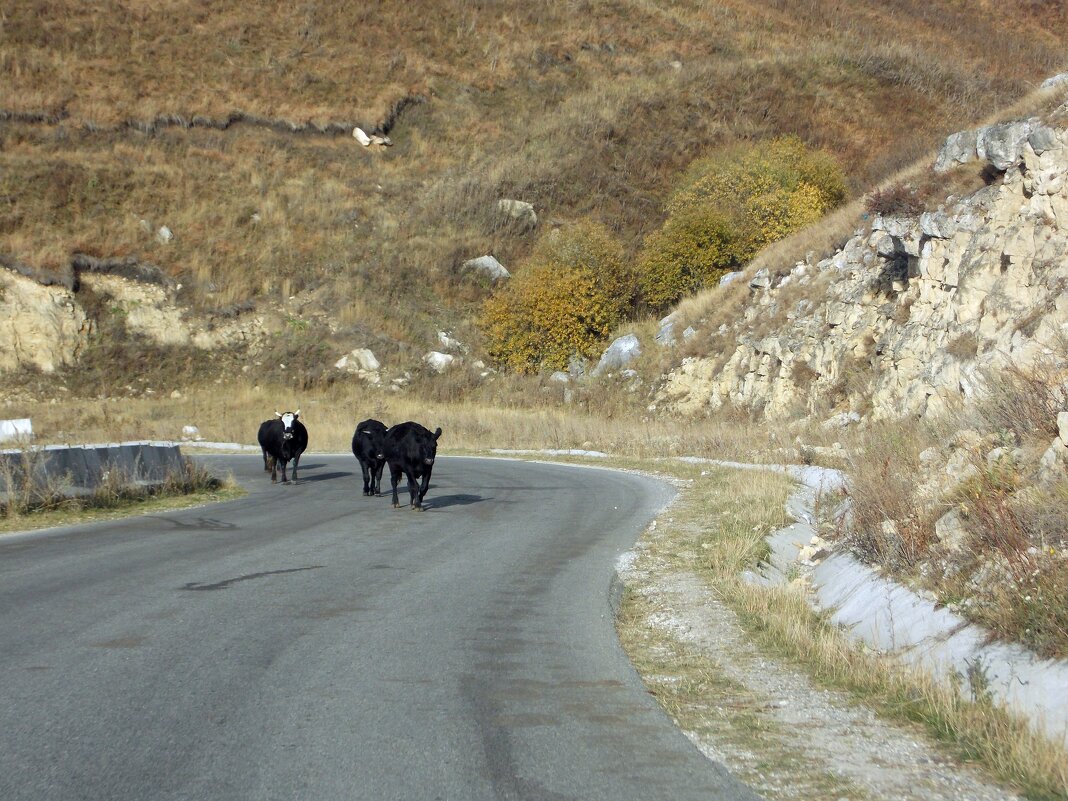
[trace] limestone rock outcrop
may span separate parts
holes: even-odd
[[[87,345],[92,326],[84,310],[76,301],[72,291],[62,286],[42,286],[33,280],[3,269],[0,273],[0,370],[10,370],[30,366],[48,374],[59,367],[74,364],[80,353]]]
[[[758,273],[750,282],[751,301],[742,317],[730,328],[707,334],[718,357],[687,358],[666,376],[655,402],[690,414],[727,405],[763,410],[770,418],[847,411],[872,419],[921,416],[951,409],[982,392],[986,378],[1001,369],[1044,369],[1068,381],[1068,132],[1028,120],[949,139],[941,157],[954,162],[970,148],[1002,175],[969,198],[949,198],[936,210],[913,217],[876,217],[831,257],[814,264],[802,262],[791,269]]]

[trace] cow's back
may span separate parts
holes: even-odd
[[[386,458],[390,463],[420,474],[425,468],[427,459],[434,459],[436,452],[436,435],[420,424],[412,421],[408,421],[394,426],[385,433],[383,450]]]
[[[359,422],[355,430],[352,441],[352,451],[357,460],[369,462],[376,460],[381,449],[383,439],[387,432],[387,427],[378,420],[370,419]]]
[[[281,430],[282,426],[281,421],[276,418],[266,420],[260,425],[258,433],[258,442],[262,449],[270,452],[272,443],[280,443],[281,439],[280,434],[273,433],[275,428]]]

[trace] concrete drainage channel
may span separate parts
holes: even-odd
[[[6,475],[25,476],[28,470],[39,482],[57,484],[70,495],[88,494],[118,474],[124,481],[142,485],[164,482],[170,475],[184,471],[185,465],[179,446],[173,443],[141,441],[77,446],[45,446],[31,450],[17,449],[0,450],[0,498],[7,494]]]
[[[811,599],[815,609],[828,612],[830,621],[842,628],[849,638],[922,669],[945,683],[979,682],[995,701],[1030,721],[1035,730],[1068,746],[1068,661],[1043,659],[1020,645],[991,642],[988,631],[881,575],[846,552],[815,553],[814,538],[818,537],[814,512],[819,496],[845,488],[846,480],[841,471],[816,467],[776,465],[754,465],[683,456],[678,460],[746,470],[771,470],[791,475],[801,486],[787,502],[787,510],[796,522],[769,535],[770,559],[744,575],[750,582],[770,586],[783,584],[799,574],[807,576],[812,590]]]

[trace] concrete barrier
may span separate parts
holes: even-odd
[[[117,472],[123,480],[138,483],[159,483],[184,470],[184,461],[178,444],[143,441],[135,442],[73,446],[45,446],[28,454],[21,449],[0,450],[0,492],[7,492],[6,477],[9,473],[17,477],[25,476],[27,462],[32,465],[34,479],[42,484],[50,480],[74,488],[94,490]]]

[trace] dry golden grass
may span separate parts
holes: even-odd
[[[619,455],[647,458],[670,455],[767,459],[768,431],[724,421],[708,421],[680,427],[670,420],[648,420],[632,414],[605,415],[603,406],[594,412],[543,401],[525,406],[467,402],[432,402],[404,395],[368,391],[355,385],[338,385],[297,394],[288,388],[239,382],[191,391],[181,398],[122,398],[102,400],[58,399],[56,403],[16,402],[5,406],[5,416],[31,416],[39,443],[111,441],[129,439],[176,439],[185,425],[197,425],[205,440],[254,444],[258,424],[278,411],[299,409],[310,434],[310,450],[348,452],[356,423],[371,416],[390,425],[410,419],[445,430],[440,444],[444,452],[487,451],[494,448],[514,449],[567,448],[600,450]]]
[[[80,4],[21,2],[0,15],[0,112],[13,114],[0,127],[0,252],[39,267],[63,265],[76,250],[100,257],[131,255],[156,264],[184,284],[188,301],[218,308],[251,298],[278,301],[303,290],[331,287],[321,302],[328,311],[402,344],[424,345],[437,325],[465,329],[484,290],[458,279],[457,267],[464,259],[492,251],[511,268],[526,255],[533,237],[502,227],[491,211],[496,198],[516,195],[535,204],[543,220],[602,219],[632,252],[660,220],[662,198],[678,173],[697,156],[728,142],[792,133],[840,155],[857,188],[865,187],[929,150],[939,137],[1012,101],[1059,66],[1068,21],[1050,4],[1011,0],[989,14],[968,10],[952,0],[842,3],[818,0],[785,4],[740,0],[719,4],[591,1],[578,4],[431,2],[278,6],[224,1],[207,8],[190,2]],[[393,149],[365,152],[348,136],[301,134],[240,122],[225,130],[173,127],[137,131],[161,117],[182,124],[227,118],[235,111],[271,124],[392,124]],[[164,224],[176,234],[169,246],[157,244],[153,231]],[[396,104],[409,96],[426,99],[394,116]]]

